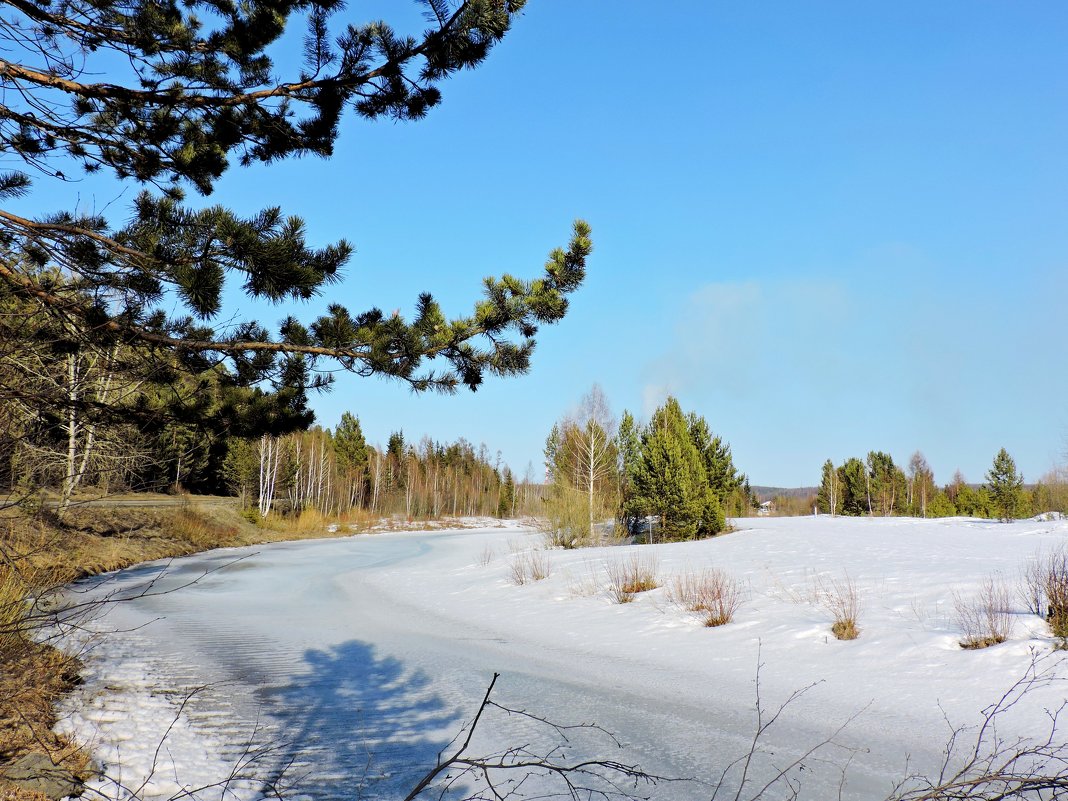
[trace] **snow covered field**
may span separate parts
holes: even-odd
[[[757,662],[762,701],[772,711],[798,689],[815,685],[788,707],[768,737],[761,772],[775,771],[857,715],[837,741],[858,750],[848,769],[844,798],[884,798],[905,771],[934,769],[952,724],[970,724],[1028,669],[1035,652],[1049,664],[1059,661],[1044,621],[1028,612],[1016,585],[1023,564],[1068,542],[1067,522],[817,518],[742,519],[734,533],[703,542],[546,552],[552,574],[519,587],[510,579],[515,555],[541,547],[541,536],[516,525],[450,532],[407,532],[223,550],[175,561],[161,578],[162,565],[145,565],[93,582],[93,593],[127,591],[157,577],[152,595],[113,606],[94,628],[120,632],[96,641],[87,657],[87,678],[62,725],[89,741],[108,776],[95,789],[163,799],[187,788],[217,785],[200,797],[254,799],[275,794],[313,799],[402,798],[477,707],[493,672],[501,673],[495,698],[561,722],[595,721],[619,736],[622,751],[602,741],[577,745],[660,774],[714,781],[726,763],[745,752],[754,733]],[[635,553],[658,558],[661,584],[684,571],[716,566],[742,582],[745,599],[732,624],[712,629],[669,602],[666,585],[619,605],[609,598],[605,566]],[[970,597],[994,573],[1013,585],[1012,636],[1002,645],[971,651],[961,649],[953,596]],[[861,603],[859,640],[839,642],[830,634],[831,616],[816,600],[819,586],[847,576],[856,583]],[[1059,706],[1066,693],[1054,684],[1034,691],[1002,723],[1001,735],[1040,734],[1045,709]],[[476,745],[488,751],[530,740],[530,721],[498,714],[480,724]],[[821,759],[808,759],[801,774],[806,797],[828,798],[837,792],[841,774]],[[709,799],[707,783],[666,783],[642,792],[658,799]],[[850,752],[833,748],[822,755],[842,763]],[[241,777],[219,786],[236,768]]]

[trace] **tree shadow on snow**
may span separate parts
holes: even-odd
[[[285,686],[264,688],[259,691],[263,711],[279,724],[278,733],[284,744],[274,773],[266,784],[284,796],[305,795],[321,801],[403,797],[436,762],[438,755],[461,726],[459,712],[430,690],[430,678],[421,671],[410,669],[396,658],[376,658],[370,645],[352,640],[327,650],[308,650],[303,657],[309,670]]]

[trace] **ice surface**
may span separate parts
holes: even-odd
[[[822,517],[737,520],[738,531],[703,542],[549,552],[553,573],[543,581],[517,586],[509,579],[512,554],[542,545],[538,534],[515,525],[462,531],[404,532],[217,551],[96,580],[94,592],[128,592],[155,576],[152,594],[115,605],[94,626],[115,633],[96,642],[87,656],[87,680],[63,725],[91,743],[108,777],[95,787],[102,792],[152,799],[210,785],[198,797],[251,800],[276,794],[320,800],[403,797],[475,710],[493,672],[499,672],[498,700],[565,722],[595,721],[618,735],[625,748],[577,744],[661,774],[713,780],[725,764],[746,750],[754,728],[755,678],[759,661],[762,701],[773,708],[801,687],[813,686],[789,707],[769,738],[765,768],[786,763],[859,712],[840,740],[863,750],[850,763],[845,798],[883,798],[906,767],[928,769],[936,763],[948,732],[946,720],[969,724],[1029,667],[1033,653],[1052,650],[1046,626],[1016,598],[1010,641],[978,652],[961,650],[952,595],[973,595],[992,573],[1014,583],[1027,559],[1065,543],[1068,521],[1032,520],[1007,524],[969,520],[851,519]],[[607,597],[604,564],[635,552],[657,555],[662,582],[683,570],[718,567],[745,583],[746,600],[732,624],[711,630],[669,603],[663,587],[622,606]],[[813,600],[818,582],[849,575],[861,594],[860,639],[839,643],[830,633],[831,615]],[[481,726],[477,744],[488,751],[535,737],[524,720],[499,716]],[[1028,733],[1064,695],[1054,689],[1028,696],[1001,733]],[[810,760],[802,774],[808,798],[836,793],[839,775],[822,761]],[[710,798],[708,786],[683,782],[654,788],[657,799]]]

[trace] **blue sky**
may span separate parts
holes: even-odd
[[[358,415],[370,440],[385,443],[390,431],[485,443],[521,474],[531,461],[538,472],[547,430],[597,382],[615,408],[646,417],[671,392],[731,443],[737,465],[758,485],[816,484],[822,462],[885,449],[901,463],[920,448],[944,484],[957,469],[979,482],[1000,446],[1011,452],[1028,480],[1036,479],[1062,457],[1068,435],[1065,299],[1068,294],[1068,9],[1062,2],[728,3],[714,2],[622,3],[534,0],[513,31],[482,67],[444,83],[444,104],[416,124],[348,122],[331,161],[305,160],[230,172],[211,198],[248,212],[270,203],[306,217],[313,242],[348,238],[357,246],[345,283],[305,309],[309,317],[328,301],[411,313],[419,291],[433,291],[449,313],[466,313],[487,274],[537,275],[550,248],[565,244],[575,217],[591,222],[595,247],[586,281],[562,324],[542,330],[531,373],[451,397],[413,396],[402,384],[339,375],[334,392],[313,399],[321,425],[333,427],[346,409]],[[355,3],[355,13],[420,26],[415,4]],[[263,310],[270,322],[294,310]],[[106,203],[108,197],[84,194],[81,202]]]

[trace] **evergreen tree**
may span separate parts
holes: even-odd
[[[946,492],[936,489],[933,495],[928,498],[926,508],[926,517],[938,518],[955,516],[959,513]]]
[[[741,485],[743,476],[739,476],[733,464],[729,444],[723,442],[719,436],[713,435],[706,420],[692,411],[687,417],[691,438],[702,457],[709,485],[721,507],[725,505],[729,496],[733,494]]]
[[[239,497],[242,508],[251,508],[254,504],[252,499],[256,496],[259,461],[255,443],[251,439],[234,437],[227,440],[227,451],[223,464],[222,472],[230,491]]]
[[[842,491],[841,515],[858,516],[867,512],[867,473],[864,463],[859,459],[854,457],[847,460],[839,470],[839,480]]]
[[[663,406],[656,411],[641,438],[640,459],[635,473],[633,506],[658,517],[662,536],[667,539],[684,540],[717,533],[725,527],[723,511],[708,481],[704,460],[691,435],[689,422],[675,398],[669,397]]]
[[[316,321],[284,320],[275,332],[224,307],[225,287],[240,286],[246,297],[280,304],[309,299],[338,280],[353,248],[344,240],[318,247],[308,242],[303,221],[273,206],[246,217],[218,205],[198,207],[185,201],[187,189],[207,196],[232,162],[247,165],[303,155],[331,156],[346,112],[368,119],[418,120],[441,101],[440,83],[453,73],[480,65],[523,8],[524,0],[422,0],[431,24],[420,37],[401,36],[383,21],[360,24],[342,18],[346,4],[322,0],[221,3],[210,0],[133,0],[120,4],[78,0],[9,3],[0,35],[5,101],[0,106],[0,148],[18,168],[0,173],[0,201],[29,193],[34,177],[64,182],[74,170],[109,171],[121,180],[152,188],[137,195],[123,223],[92,212],[61,210],[32,219],[0,209],[0,286],[68,330],[62,334],[65,348],[103,354],[117,342],[196,375],[221,362],[241,387],[267,386],[299,393],[328,386],[334,369],[399,378],[416,390],[477,388],[486,373],[505,376],[526,372],[539,326],[557,322],[567,313],[568,295],[581,284],[591,247],[588,225],[578,221],[567,249],[552,250],[541,277],[528,281],[508,275],[484,280],[484,296],[468,315],[448,320],[431,294],[422,294],[412,320],[374,308],[355,312],[335,303]],[[301,24],[304,29],[303,66],[286,47]],[[62,283],[41,274],[45,266],[67,277]]]
[[[868,477],[867,490],[871,512],[883,516],[889,516],[893,513],[903,491],[905,481],[903,473],[896,467],[891,456],[887,453],[871,451],[867,456]]]
[[[367,470],[368,458],[367,446],[358,417],[348,412],[343,412],[340,422],[333,434],[333,441],[337,465],[342,472],[363,472]]]
[[[1015,462],[1005,449],[1001,448],[995,457],[991,468],[986,475],[992,509],[1002,521],[1009,521],[1017,517],[1022,505],[1022,477],[1018,474]]]
[[[649,514],[636,500],[634,489],[636,475],[640,461],[640,450],[641,444],[639,427],[631,413],[625,410],[622,414],[616,437],[618,452],[618,472],[620,479],[620,519],[624,527],[632,533],[636,530],[637,521]]]
[[[359,507],[368,494],[370,474],[370,456],[368,447],[358,418],[348,412],[344,412],[333,436],[334,457],[338,472],[338,480],[344,489],[346,504],[350,507]]]
[[[514,479],[512,472],[507,465],[504,470],[503,484],[502,485],[496,513],[498,518],[507,518],[513,516],[516,498],[516,491]]]
[[[569,459],[570,449],[565,447],[564,440],[565,432],[561,430],[561,424],[555,422],[547,438],[543,452],[546,467],[548,484],[569,484],[574,471],[574,465]]]
[[[387,455],[398,463],[403,459],[405,448],[405,441],[403,431],[391,432],[388,442],[387,449]]]

